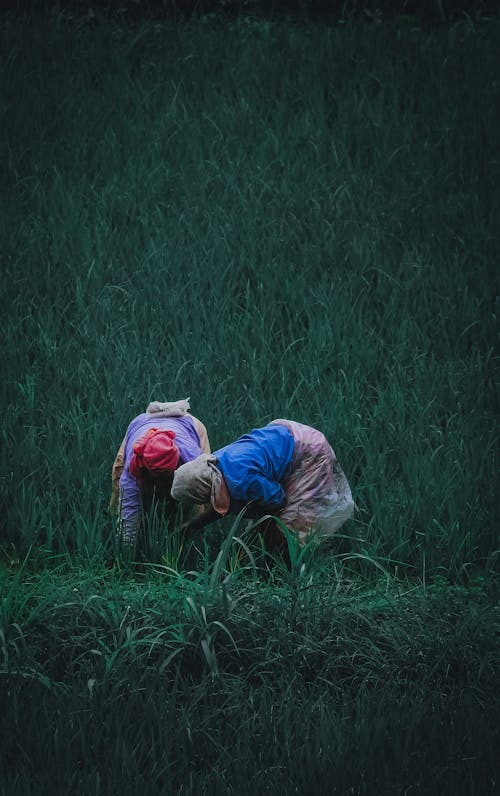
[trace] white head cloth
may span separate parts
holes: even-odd
[[[171,491],[172,498],[184,503],[193,503],[200,504],[214,502],[220,488],[222,475],[216,466],[216,458],[210,454],[202,454],[195,459],[182,465],[175,471]]]
[[[154,401],[149,404],[146,410],[147,414],[167,416],[183,416],[187,414],[190,407],[189,397],[185,399],[173,402],[162,402]]]

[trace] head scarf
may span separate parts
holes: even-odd
[[[174,441],[175,431],[152,428],[133,445],[133,453],[129,465],[129,471],[135,478],[140,479],[142,475],[148,472],[155,474],[170,473],[174,471],[179,461],[179,450]]]
[[[185,503],[216,503],[216,496],[220,489],[222,477],[216,466],[216,458],[210,454],[202,454],[195,459],[182,465],[175,471],[171,492],[172,498]]]

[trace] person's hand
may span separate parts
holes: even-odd
[[[187,521],[181,525],[181,530],[184,532],[193,532],[201,530],[208,524],[214,521],[221,516],[211,506],[210,508],[202,512],[188,521]]]
[[[185,522],[180,526],[180,528],[181,532],[185,533],[194,531],[196,528],[195,522],[194,520],[190,520]]]

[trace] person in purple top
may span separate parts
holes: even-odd
[[[167,403],[152,402],[146,412],[135,417],[131,422],[115,459],[112,470],[112,491],[109,509],[119,517],[119,535],[121,543],[131,548],[136,545],[141,527],[143,515],[149,509],[154,498],[161,501],[170,501],[170,490],[175,469],[205,453],[210,453],[210,446],[206,429],[203,423],[188,412],[189,404],[187,400]]]

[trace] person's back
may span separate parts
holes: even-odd
[[[195,426],[194,418],[189,414],[180,417],[158,416],[147,413],[142,413],[133,419],[129,425],[125,437],[124,460],[125,472],[129,466],[133,451],[133,444],[152,428],[157,428],[174,431],[175,435],[175,443],[179,450],[181,464],[190,461],[202,452],[199,435]]]
[[[217,461],[217,465],[224,477],[231,501],[244,504],[252,500],[261,506],[276,510],[283,504],[285,497],[284,489],[281,485],[292,458],[294,447],[294,439],[289,429],[282,425],[271,424],[261,428],[257,428],[242,436],[232,443],[213,453]]]

